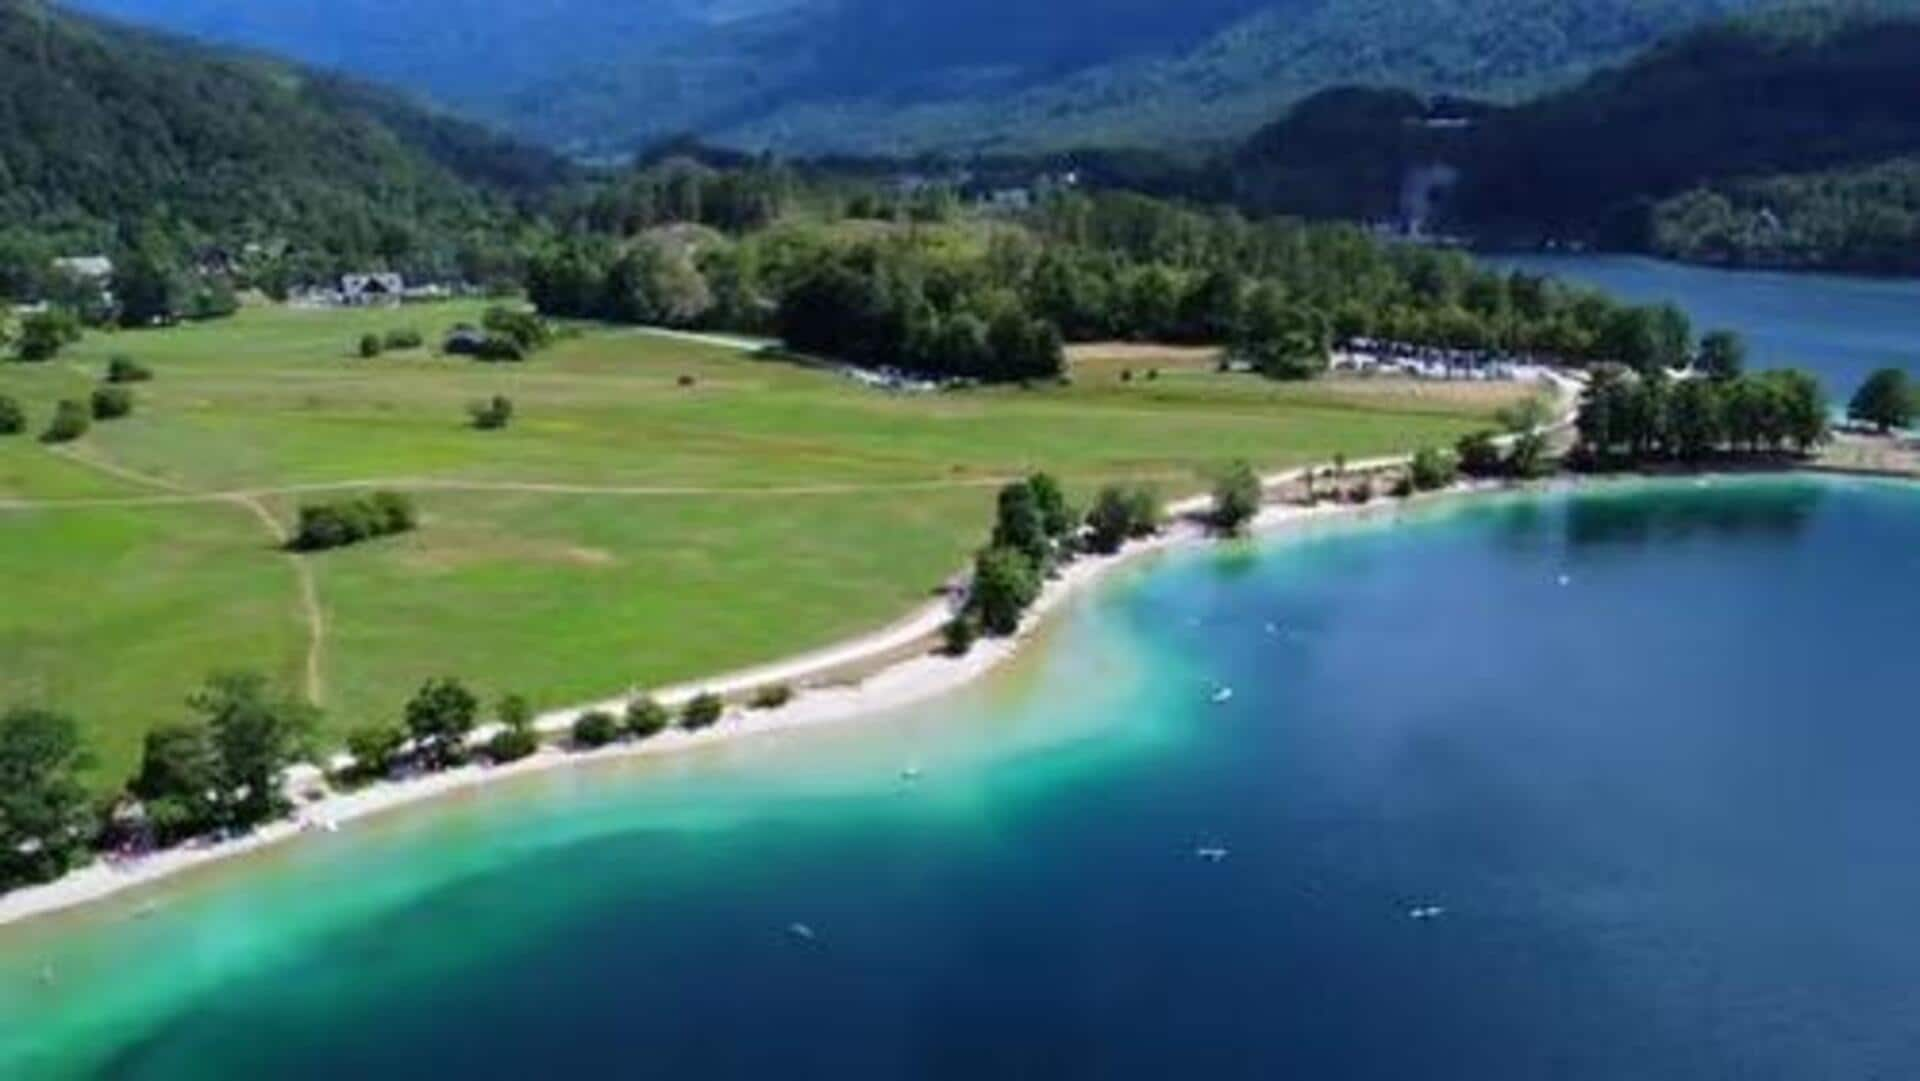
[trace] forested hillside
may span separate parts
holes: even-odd
[[[669,0],[498,5],[479,0],[425,0],[396,6],[352,0],[321,6],[236,0],[78,0],[93,8],[226,41],[258,45],[390,81],[531,136],[586,153],[626,151],[668,134],[688,132],[735,145],[798,152],[1026,151],[1088,145],[1188,144],[1240,138],[1290,104],[1334,84],[1369,83],[1508,100],[1567,83],[1684,27],[1753,5],[1757,0],[1019,0]]]
[[[1473,145],[1456,214],[1482,226],[1512,225],[1574,234],[1591,231],[1596,221],[1611,221],[1608,239],[1636,245],[1648,242],[1646,207],[1699,185],[1876,163],[1920,149],[1920,20],[1904,14],[1864,19],[1845,12],[1801,10],[1726,23],[1685,36],[1628,67],[1491,119]]]
[[[0,263],[13,264],[49,250],[113,251],[136,237],[180,249],[257,243],[314,264],[371,259],[410,267],[455,260],[459,245],[499,225],[511,200],[565,175],[565,166],[547,153],[512,144],[465,124],[424,113],[388,94],[252,56],[228,55],[50,10],[29,0],[0,0]]]

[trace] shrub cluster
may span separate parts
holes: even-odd
[[[91,425],[91,411],[79,401],[67,399],[59,402],[47,427],[40,436],[42,443],[53,444],[71,442],[86,434]]]
[[[14,435],[25,431],[27,419],[24,409],[16,398],[0,394],[0,435]]]
[[[97,421],[106,421],[121,418],[131,414],[134,407],[134,396],[130,390],[123,386],[110,385],[99,387],[92,391],[90,398],[91,417]]]
[[[1249,462],[1241,460],[1230,464],[1217,478],[1214,485],[1210,524],[1222,534],[1237,535],[1259,512],[1263,497],[1262,481]]]
[[[1152,536],[1161,528],[1163,512],[1160,497],[1153,489],[1143,486],[1126,487],[1108,486],[1099,492],[1087,517],[1087,546],[1096,554],[1109,555],[1117,553],[1127,541]]]
[[[475,429],[484,431],[505,429],[512,420],[514,409],[513,402],[505,396],[495,395],[491,399],[470,403],[468,410],[472,425]]]
[[[106,376],[107,383],[122,384],[150,381],[153,377],[152,371],[125,355],[116,355],[110,359]]]
[[[749,701],[750,708],[757,710],[771,710],[780,708],[790,703],[795,695],[793,688],[785,683],[766,685],[754,691]]]
[[[389,330],[382,339],[383,348],[388,351],[403,351],[421,348],[424,343],[424,338],[420,331],[414,328],[409,327]]]
[[[706,692],[695,696],[683,708],[680,719],[681,727],[692,732],[711,727],[722,719],[725,711],[725,702],[719,695],[710,692]]]
[[[295,533],[288,546],[295,551],[312,552],[347,546],[367,540],[412,530],[417,525],[417,516],[411,500],[403,494],[380,490],[367,496],[301,505]]]

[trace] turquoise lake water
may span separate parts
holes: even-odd
[[[54,920],[0,930],[0,1077],[166,1078],[664,1076],[1794,1079],[1904,1077],[1920,1073],[1920,839],[1920,729],[1913,706],[1920,603],[1920,488],[1839,480],[1767,479],[1497,498],[1237,549],[1183,553],[1125,573],[1077,604],[1014,669],[953,699],[900,716],[663,759],[565,771],[384,818]]]
[[[1504,256],[1487,260],[1494,264],[1554,275],[1600,288],[1617,297],[1639,303],[1676,302],[1689,312],[1698,331],[1724,327],[1741,331],[1749,341],[1751,363],[1765,367],[1798,366],[1822,374],[1832,395],[1842,403],[1872,370],[1896,365],[1920,375],[1920,280],[1758,271],[1733,271],[1684,265],[1638,256],[1584,255],[1580,256]]]

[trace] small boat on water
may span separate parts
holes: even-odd
[[[1231,701],[1234,697],[1234,692],[1232,688],[1223,686],[1216,689],[1211,698],[1211,702],[1215,705],[1223,705]]]
[[[789,925],[788,932],[794,938],[810,942],[817,940],[816,932],[808,924],[796,922]]]
[[[1421,906],[1410,909],[1407,916],[1411,919],[1421,921],[1437,919],[1446,914],[1446,909],[1442,906]]]
[[[1204,846],[1195,849],[1195,853],[1197,857],[1208,862],[1218,863],[1223,861],[1230,855],[1228,848],[1217,846]]]
[[[920,780],[923,775],[922,769],[916,765],[909,765],[901,770],[900,776],[902,780],[909,782],[914,782]]]

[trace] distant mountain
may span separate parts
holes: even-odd
[[[1514,107],[1440,102],[1403,91],[1349,88],[1317,94],[1259,133],[1213,172],[1231,177],[1236,199],[1259,209],[1326,217],[1377,218],[1430,209],[1433,226],[1499,243],[1570,240],[1723,263],[1920,270],[1920,1],[1880,0],[1841,7],[1797,7],[1738,17],[1679,35],[1621,67]],[[1444,195],[1429,208],[1422,197],[1437,187]]]
[[[530,136],[581,151],[625,150],[676,132],[758,149],[854,152],[1025,150],[1237,138],[1293,102],[1336,84],[1364,82],[1509,99],[1563,84],[1701,20],[1750,7],[1756,0],[1036,0],[493,0],[332,0],[78,0],[92,9],[223,41],[254,45],[394,83]]]
[[[249,54],[228,53],[53,10],[29,0],[0,0],[0,234],[54,236],[109,249],[139,229],[187,241],[290,240],[306,248],[405,259],[441,237],[489,218],[511,198],[526,196],[569,175],[570,167],[556,157],[419,108],[385,91]]]

